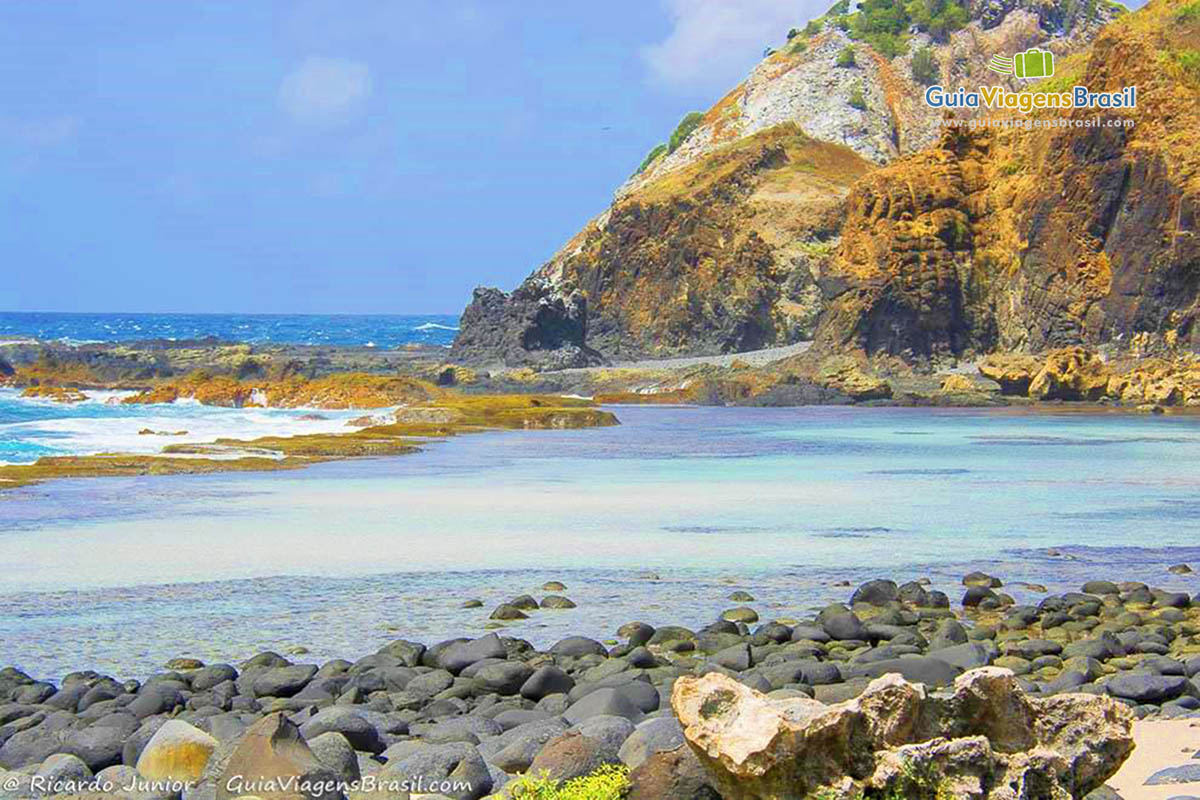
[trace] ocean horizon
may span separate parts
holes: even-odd
[[[157,340],[177,341],[210,339],[248,344],[359,347],[392,349],[414,344],[449,347],[458,329],[458,316],[451,314],[337,314],[239,313],[0,312],[0,345],[31,340],[79,345]]]

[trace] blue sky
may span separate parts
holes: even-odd
[[[3,310],[253,312],[458,312],[477,283],[511,288],[608,203],[612,191],[687,110],[705,107],[756,63],[765,44],[781,41],[788,26],[818,13],[823,4],[773,0],[620,0],[616,2],[320,0],[295,3],[46,3],[0,2],[0,249],[5,267]]]
[[[298,2],[0,2],[0,250],[5,278],[0,310],[248,312],[458,312],[478,283],[511,288],[608,203],[613,190],[689,110],[706,108],[744,75],[789,28],[823,12],[832,0],[446,0],[302,0]]]

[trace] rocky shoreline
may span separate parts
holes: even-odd
[[[607,642],[571,635],[542,652],[526,641],[504,635],[503,624],[535,609],[566,605],[569,588],[553,581],[542,588],[543,599],[520,595],[491,613],[499,629],[482,637],[425,644],[401,639],[357,660],[307,664],[264,651],[234,666],[177,658],[143,682],[84,671],[69,674],[57,685],[7,667],[0,677],[0,798],[40,797],[56,786],[87,797],[88,782],[109,788],[90,796],[199,799],[240,796],[217,786],[228,774],[326,776],[336,788],[313,793],[244,793],[262,797],[409,797],[393,780],[422,775],[425,794],[460,798],[556,796],[532,793],[536,775],[543,788],[575,779],[619,787],[630,798],[699,798],[781,796],[729,789],[774,774],[771,770],[734,777],[742,761],[719,767],[729,742],[703,744],[724,729],[686,699],[717,691],[757,709],[728,730],[751,737],[753,720],[765,715],[795,722],[796,704],[811,714],[857,717],[876,695],[899,692],[922,710],[908,726],[906,758],[927,758],[945,781],[967,779],[916,731],[926,724],[943,731],[964,700],[938,700],[989,686],[1012,708],[1064,717],[1063,725],[1104,719],[1122,742],[1132,718],[1200,718],[1200,597],[1138,584],[1092,580],[1075,592],[1047,596],[1035,605],[1018,605],[994,576],[976,572],[964,577],[961,598],[927,588],[928,582],[869,581],[810,619],[763,619],[751,594],[735,591],[720,618],[699,629],[629,622]],[[989,769],[1005,771],[1029,766],[993,740]],[[1115,771],[1129,749],[1117,743],[1101,759]],[[875,773],[890,775],[887,756],[876,742]],[[1097,752],[1081,751],[1070,758],[1095,760]],[[825,782],[839,767],[829,766],[819,779]],[[959,728],[954,743],[971,738]],[[771,765],[787,756],[772,752]]]

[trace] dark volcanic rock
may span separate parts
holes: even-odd
[[[510,294],[491,288],[476,288],[471,302],[462,314],[459,332],[450,351],[450,361],[466,364],[489,365],[498,363],[514,367],[529,366],[541,369],[559,369],[588,366],[603,363],[602,357],[586,345],[587,323],[587,304],[584,295],[572,287],[557,287],[539,276],[532,276]]]
[[[1131,700],[1140,703],[1157,703],[1174,698],[1185,692],[1189,685],[1187,679],[1181,676],[1166,676],[1147,674],[1128,673],[1114,677],[1106,684],[1108,693],[1116,697]]]

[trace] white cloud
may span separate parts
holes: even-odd
[[[323,125],[338,124],[346,121],[365,104],[372,91],[371,71],[367,64],[347,59],[315,56],[307,58],[283,78],[279,91],[279,104],[288,115],[302,123]]]
[[[801,27],[807,20],[824,12],[834,0],[662,0],[672,20],[672,29],[665,39],[644,49],[643,54],[653,78],[671,88],[712,92],[731,88],[760,59],[765,46],[779,47],[790,27]]]

